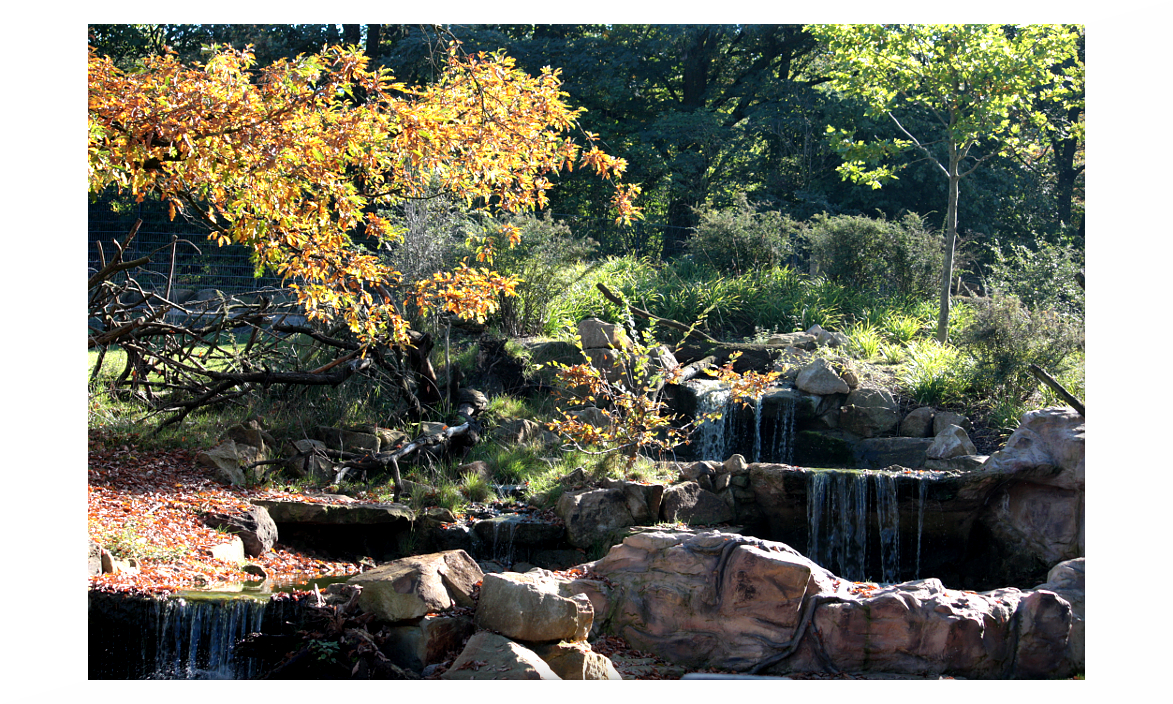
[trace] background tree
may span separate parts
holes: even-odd
[[[834,63],[829,72],[832,88],[864,102],[871,116],[890,118],[906,139],[867,143],[855,141],[851,133],[839,130],[836,140],[847,161],[839,168],[842,177],[877,188],[896,176],[892,168],[880,163],[897,151],[914,146],[947,180],[946,238],[937,339],[947,340],[954,251],[956,246],[959,181],[998,154],[1012,154],[1028,162],[1041,157],[1053,126],[1038,101],[1061,100],[1076,82],[1082,66],[1063,67],[1075,54],[1075,33],[1068,27],[1049,25],[1002,26],[996,25],[811,25],[807,30],[825,43]],[[906,111],[925,110],[935,123],[931,133],[913,133],[901,120]]]

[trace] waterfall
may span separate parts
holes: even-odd
[[[233,646],[250,633],[283,629],[285,617],[293,615],[284,599],[277,608],[270,608],[278,603],[246,597],[149,598],[91,592],[89,626],[89,678],[94,679],[251,679],[259,674],[260,664],[252,658],[236,656]]]
[[[867,554],[867,472],[843,472],[820,471],[808,473],[808,556],[817,563],[827,567],[841,576],[857,581],[864,579]],[[822,521],[824,514],[829,520],[825,530]]]
[[[755,399],[754,412],[754,435],[753,462],[761,462],[761,425],[763,398],[760,393]]]
[[[697,454],[699,459],[723,462],[726,458],[726,437],[731,415],[729,407],[730,393],[726,388],[717,387],[706,390],[698,399],[697,416],[715,412],[723,414],[721,418],[714,420],[707,420],[699,424],[695,431],[697,439]]]
[[[844,578],[855,581],[872,580],[895,583],[908,576],[902,574],[900,548],[901,523],[898,485],[914,482],[918,485],[914,497],[906,496],[906,510],[910,517],[914,507],[907,504],[913,500],[916,513],[916,554],[913,574],[919,579],[924,514],[929,484],[939,478],[939,474],[927,472],[907,474],[879,471],[806,470],[807,500],[807,557]],[[869,545],[869,524],[874,519],[877,537]],[[875,497],[869,506],[868,495]],[[869,563],[869,548],[873,549]]]
[[[787,394],[781,398],[781,407],[775,430],[773,458],[775,462],[786,464],[792,464],[793,458],[793,441],[795,429],[795,418],[796,400]]]
[[[881,472],[876,474],[876,496],[877,512],[881,550],[881,564],[882,582],[893,583],[899,581],[899,512],[896,475]]]

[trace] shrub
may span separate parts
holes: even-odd
[[[780,264],[791,252],[791,235],[798,230],[798,224],[776,211],[758,212],[748,201],[745,194],[740,193],[735,208],[720,210],[696,210],[699,222],[694,232],[688,239],[685,246],[694,259],[719,271],[739,274]]]
[[[521,279],[516,289],[516,296],[502,296],[496,321],[502,332],[508,335],[519,336],[545,333],[551,321],[551,308],[553,301],[575,281],[590,271],[592,267],[582,265],[595,250],[596,244],[593,240],[574,237],[565,222],[553,220],[548,214],[543,218],[528,216],[514,218],[512,222],[522,232],[519,245],[498,249],[494,262],[495,268],[503,274],[515,275]]]
[[[941,236],[926,229],[923,219],[913,213],[896,222],[859,216],[815,216],[805,233],[811,250],[812,269],[832,280],[856,289],[874,292],[883,296],[911,297],[932,294],[939,284],[942,264]]]
[[[989,265],[988,286],[996,295],[1015,296],[1031,310],[1051,309],[1070,316],[1082,317],[1084,309],[1084,291],[1077,281],[1084,259],[1083,252],[1068,241],[1053,244],[1040,240],[1035,250],[1012,242],[1004,249],[996,240],[990,247],[994,261]]]
[[[981,390],[1012,400],[1025,401],[1037,390],[1039,383],[1028,371],[1032,362],[1057,377],[1069,372],[1079,361],[1084,342],[1083,321],[1048,309],[1032,311],[1014,296],[998,296],[976,311],[971,322],[959,335],[958,342],[975,360],[975,381]]]

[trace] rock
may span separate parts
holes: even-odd
[[[957,425],[949,425],[937,433],[926,453],[927,458],[940,460],[965,455],[977,455],[976,447],[962,428]]]
[[[248,511],[233,515],[214,512],[208,512],[201,515],[201,520],[210,527],[216,529],[227,529],[242,539],[245,554],[250,557],[259,557],[272,549],[278,538],[277,526],[263,506],[253,506]]]
[[[259,457],[267,458],[267,449],[276,446],[275,442],[271,435],[262,428],[258,420],[252,419],[245,423],[232,425],[221,436],[221,441],[232,440],[239,445],[247,445],[257,448]]]
[[[481,630],[472,636],[458,657],[440,678],[447,680],[488,680],[497,679],[514,680],[559,680],[559,676],[534,652],[502,636]]]
[[[324,426],[319,426],[316,431],[318,439],[325,443],[327,447],[335,450],[356,453],[379,453],[381,445],[381,440],[377,434]]]
[[[607,348],[614,349],[630,349],[630,341],[622,327],[602,321],[596,318],[589,318],[579,322],[577,327],[583,350]]]
[[[595,369],[603,371],[608,382],[614,383],[623,379],[625,369],[622,354],[619,350],[606,348],[593,348],[583,350],[592,365]]]
[[[422,618],[418,624],[386,628],[386,646],[382,649],[396,665],[417,672],[422,671],[426,666],[443,661],[446,654],[460,648],[462,643],[476,631],[471,618],[463,616],[427,615]]]
[[[924,406],[913,410],[900,422],[899,435],[906,437],[923,438],[930,437],[936,433],[932,432],[935,409],[929,406]]]
[[[846,394],[852,391],[847,383],[834,371],[826,360],[821,358],[817,358],[799,372],[795,382],[797,387],[802,391],[820,396],[839,393]]]
[[[559,594],[558,579],[549,571],[535,570],[522,574],[511,572],[485,575],[477,605],[475,620],[478,627],[494,631],[512,639],[535,642],[566,640],[583,642],[592,628],[594,612],[590,599],[582,593],[567,597]]]
[[[733,474],[744,474],[748,469],[748,464],[743,456],[739,454],[734,454],[725,461],[722,466],[725,472]]]
[[[507,543],[511,546],[527,547],[552,546],[560,542],[565,535],[565,526],[530,515],[520,514],[506,514],[490,519],[478,521],[473,525],[473,530],[491,551],[494,556],[499,554],[499,546]]]
[[[611,420],[602,410],[592,406],[587,408],[569,411],[568,415],[575,420],[600,428],[610,428]]]
[[[321,525],[348,525],[397,523],[407,525],[415,519],[415,513],[406,504],[392,503],[366,504],[330,504],[260,499],[254,499],[253,503],[266,509],[275,523],[299,523]]]
[[[794,634],[801,620],[801,608],[805,595],[821,592],[821,584],[831,591],[833,575],[784,545],[712,531],[699,533],[669,532],[645,532],[628,537],[592,567],[613,586],[609,631],[624,638],[633,648],[652,652],[667,660],[690,667],[711,666],[742,671],[774,652],[767,642],[784,643]]]
[[[968,472],[978,469],[988,458],[988,456],[982,455],[960,455],[946,459],[926,459],[924,465],[925,469],[944,471],[955,471]]]
[[[472,595],[475,584],[483,578],[483,573],[474,560],[462,549],[396,560],[351,578],[346,583],[362,586],[362,590],[359,600],[359,607],[385,621],[393,622],[419,618],[429,613],[448,609],[456,605],[470,607],[474,605]]]
[[[1052,568],[1048,574],[1046,582],[1035,587],[1035,591],[1045,590],[1054,593],[1066,601],[1071,607],[1071,627],[1067,651],[1074,670],[1082,673],[1085,668],[1085,634],[1084,630],[1085,578],[1085,558],[1081,557],[1059,563]]]
[[[1014,677],[1021,678],[1039,679],[1072,676],[1073,668],[1068,647],[1072,624],[1072,607],[1068,602],[1052,592],[1044,590],[1026,592],[1019,604],[1018,640],[1014,668]]]
[[[795,333],[776,334],[769,337],[766,342],[766,345],[773,346],[787,346],[794,347],[806,350],[814,350],[817,344],[817,336],[812,334],[801,332],[793,332]]]
[[[211,554],[213,559],[240,565],[246,562],[244,544],[239,536],[234,536],[226,543],[220,544],[212,547]]]
[[[565,522],[568,542],[573,546],[586,549],[610,545],[614,535],[620,529],[637,524],[628,507],[627,497],[623,491],[618,489],[597,489],[562,493],[554,510]]]
[[[219,478],[228,483],[237,486],[244,485],[247,481],[245,468],[250,464],[258,460],[258,449],[252,446],[236,444],[233,440],[229,439],[211,449],[197,453],[196,458],[198,463],[215,469]]]
[[[534,645],[531,649],[547,663],[562,680],[622,680],[621,676],[609,658],[593,651],[586,642],[559,642],[557,643]]]
[[[335,475],[333,463],[319,451],[327,449],[325,443],[312,439],[301,439],[287,444],[284,453],[287,458],[283,465],[286,469],[296,476],[308,478],[315,481],[332,481]]]
[[[88,542],[88,574],[92,576],[102,574],[102,547],[95,541],[91,538]]]
[[[937,435],[943,430],[950,425],[956,425],[967,430],[972,430],[972,424],[970,420],[962,414],[946,411],[938,411],[934,413],[933,422],[933,436]]]
[[[606,489],[616,489],[622,491],[634,525],[650,524],[659,520],[661,506],[665,489],[663,485],[646,484],[614,479],[604,479],[602,487]]]
[[[840,580],[784,544],[716,532],[693,534],[646,532],[628,538],[591,567],[612,586],[609,631],[624,638],[633,648],[648,651],[677,665],[746,671],[756,667],[764,674],[823,671],[828,667],[847,672],[993,679],[1066,676],[1073,670],[1065,630],[1071,619],[1069,603],[1046,589],[1024,592],[1010,587],[983,593],[946,589],[938,579],[915,580],[853,595]]]
[[[1028,412],[1002,449],[990,456],[975,474],[997,483],[998,487],[989,497],[979,521],[990,533],[986,554],[974,558],[988,560],[994,573],[1021,583],[1038,582],[1055,563],[1085,556],[1084,459],[1085,420],[1075,411],[1063,407]]]
[[[491,431],[490,437],[500,442],[518,444],[538,444],[549,445],[557,442],[557,436],[546,429],[537,422],[527,419],[510,419],[503,422]]]
[[[864,387],[856,389],[849,394],[840,410],[840,428],[865,438],[869,438],[887,434],[895,429],[899,418],[899,407],[888,390]]]
[[[854,452],[857,466],[863,468],[880,469],[895,465],[908,468],[919,468],[926,465],[926,454],[933,441],[927,438],[903,437],[866,438],[854,444]]]
[[[847,336],[841,332],[832,332],[827,330],[816,324],[806,331],[807,334],[814,335],[819,346],[841,347],[847,344],[848,340]]]
[[[691,525],[702,525],[731,522],[734,518],[733,509],[724,501],[713,493],[704,489],[696,482],[686,482],[666,487],[661,505],[661,519],[672,522],[681,521]]]

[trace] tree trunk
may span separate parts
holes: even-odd
[[[937,336],[938,342],[945,343],[948,339],[950,305],[950,294],[957,233],[957,211],[959,192],[959,159],[957,146],[950,143],[948,178],[949,182],[946,241],[943,256],[941,295]]]

